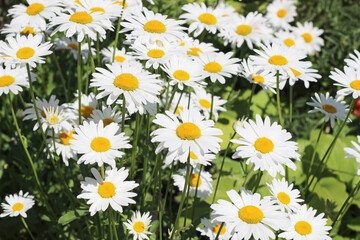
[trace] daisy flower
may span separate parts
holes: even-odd
[[[360,52],[358,50],[354,50],[354,54],[351,53],[349,56],[351,58],[344,60],[349,67],[352,67],[356,69],[360,69]]]
[[[299,46],[299,47],[304,49],[307,53],[308,54],[312,55],[316,52],[319,52],[324,44],[324,40],[319,36],[322,35],[324,31],[323,30],[316,27],[314,27],[312,22],[305,22],[303,26],[301,23],[297,22],[297,27],[293,28],[293,32],[299,37],[301,37],[302,40],[300,45]]]
[[[142,214],[138,211],[136,211],[131,218],[126,221],[128,222],[124,222],[125,225],[129,231],[129,233],[133,235],[133,239],[135,240],[140,239],[138,240],[149,239],[148,235],[152,235],[152,233],[148,231],[151,226],[151,219],[150,212],[145,212],[147,213]]]
[[[173,86],[177,84],[177,87],[183,91],[184,85],[190,87],[195,88],[200,86],[206,84],[203,80],[203,73],[201,65],[197,62],[187,57],[182,57],[174,56],[161,68],[166,72],[169,77],[170,83]]]
[[[93,122],[98,123],[101,121],[103,121],[104,127],[112,123],[116,123],[119,124],[122,120],[122,116],[121,112],[117,111],[116,112],[116,108],[107,107],[103,107],[103,110],[94,110],[91,115],[91,121],[95,121]]]
[[[122,6],[123,8],[123,16],[128,16],[135,13],[139,11],[141,11],[142,7],[143,7],[142,0],[113,0],[113,3],[116,5]],[[124,7],[124,3],[125,1],[125,5]]]
[[[324,218],[324,212],[315,217],[316,211],[311,206],[308,210],[306,205],[304,205],[295,213],[289,215],[290,219],[290,226],[284,229],[284,232],[279,234],[279,238],[290,239],[299,239],[316,240],[320,239],[325,240],[332,240],[328,235],[331,228],[330,226],[326,226],[327,218]]]
[[[287,181],[283,178],[280,180],[274,178],[271,184],[266,183],[269,188],[270,193],[273,195],[274,200],[276,200],[278,205],[281,206],[283,211],[286,209],[288,213],[295,212],[300,208],[300,204],[299,203],[304,201],[304,200],[300,198],[300,194],[299,190],[295,189],[293,189],[293,184],[289,185]]]
[[[297,143],[289,140],[291,139],[291,134],[284,129],[279,124],[275,122],[271,124],[269,116],[263,121],[260,115],[256,115],[256,122],[249,120],[248,122],[244,122],[244,128],[237,128],[236,131],[240,136],[240,138],[231,140],[232,143],[240,144],[240,146],[236,148],[236,152],[232,155],[233,159],[240,158],[247,158],[246,164],[254,163],[255,167],[254,170],[260,169],[262,171],[266,170],[274,178],[278,172],[282,175],[285,175],[283,164],[296,171],[296,166],[291,159],[299,160],[300,155],[296,151],[298,150]]]
[[[198,197],[206,199],[207,198],[211,195],[213,189],[212,184],[212,177],[210,173],[203,170],[201,172],[199,176],[200,166],[195,166],[197,167],[194,167],[191,175],[187,176],[190,185],[189,192],[190,196],[195,196],[196,186],[198,186],[197,195]],[[186,178],[185,180],[186,173],[186,169],[185,168],[179,170],[179,174],[174,174],[173,177],[174,181],[174,185],[178,187],[180,192],[181,191],[185,190],[184,189]]]
[[[121,94],[125,97],[126,107],[130,115],[137,111],[144,113],[144,105],[148,103],[158,103],[159,101],[158,96],[162,88],[160,84],[161,80],[157,79],[158,75],[151,74],[150,72],[143,70],[141,64],[134,64],[127,62],[115,63],[106,65],[110,71],[102,68],[95,68],[99,72],[93,73],[93,78],[91,81],[90,87],[98,87],[99,94],[97,96],[98,99],[108,96],[106,103],[109,105],[116,101]]]
[[[55,148],[54,146],[53,139],[51,138],[47,139],[50,151],[52,152],[56,150],[56,154],[62,157],[63,163],[64,161],[65,166],[69,166],[69,164],[68,160],[71,159],[77,160],[77,155],[76,151],[72,148],[72,143],[71,145],[70,140],[75,139],[72,134],[76,133],[72,130],[68,131],[62,131],[55,135]]]
[[[344,148],[344,149],[346,153],[346,158],[355,158],[357,162],[359,162],[360,164],[360,144],[359,146],[360,140],[360,136],[357,136],[357,139],[358,143],[353,141],[350,142],[353,144],[353,148]],[[356,174],[360,175],[360,166]]]
[[[93,112],[97,107],[97,100],[94,93],[92,91],[89,95],[81,94],[81,116],[87,119],[92,117],[91,116]],[[75,114],[78,114],[79,105],[78,98],[78,93],[75,93],[76,100],[75,101],[71,106],[74,110]]]
[[[335,68],[335,71],[331,71],[331,75],[329,77],[337,83],[333,85],[342,87],[342,89],[337,91],[337,95],[346,96],[352,94],[353,99],[357,99],[360,95],[360,68],[356,69],[345,66],[344,68],[344,72],[340,71],[339,69]]]
[[[289,83],[291,86],[295,84],[295,82],[300,80],[304,82],[304,86],[307,88],[309,88],[309,83],[312,82],[317,82],[317,79],[320,79],[322,75],[318,74],[318,70],[310,68],[312,64],[308,61],[306,62],[302,62],[302,66],[301,67],[296,69],[292,68],[289,69],[293,72],[293,75],[295,76],[289,75]]]
[[[28,7],[23,4],[14,5],[9,11],[9,15],[13,17],[12,22],[18,24],[23,24],[28,25],[35,24],[42,29],[46,29],[46,19],[54,18],[56,14],[60,13],[62,9],[61,10],[60,4],[58,0],[27,0]]]
[[[211,240],[215,240],[216,237],[220,229],[218,240],[228,240],[232,237],[231,233],[227,228],[225,223],[222,228],[220,230],[221,224],[222,223],[215,222],[213,223],[208,220],[209,219],[203,218],[201,220],[201,223],[205,226],[201,228],[199,227],[196,228],[196,229],[202,236],[206,236],[207,237]]]
[[[275,0],[267,6],[267,12],[266,17],[274,28],[290,29],[290,25],[289,23],[293,22],[296,15],[296,8],[293,3],[294,2],[288,1]]]
[[[228,196],[232,202],[224,200],[218,200],[218,204],[211,204],[212,213],[214,216],[213,221],[224,222],[227,224],[227,230],[234,232],[233,239],[250,239],[252,235],[256,239],[266,240],[270,238],[275,239],[274,229],[276,231],[287,226],[287,221],[286,214],[280,211],[280,207],[274,201],[269,198],[265,198],[261,199],[261,195],[257,193],[252,193],[249,191],[245,191],[242,187],[240,195],[234,190],[227,191]]]
[[[24,195],[22,190],[20,190],[19,194],[15,194],[6,196],[4,200],[8,203],[1,203],[1,205],[4,210],[4,211],[0,216],[0,217],[4,217],[8,216],[13,217],[20,215],[25,218],[27,217],[26,211],[27,211],[32,208],[35,203],[34,198],[34,196],[30,195],[27,191]]]
[[[31,35],[35,35],[40,33],[46,29],[41,29],[39,26],[35,25],[28,25],[17,23],[12,22],[9,24],[5,24],[1,31],[2,34],[7,34],[7,37],[10,36],[14,37],[12,36],[18,35],[18,34],[27,36],[31,34]]]
[[[221,11],[206,6],[205,3],[201,3],[200,5],[196,3],[190,3],[183,6],[182,9],[186,12],[179,17],[186,20],[186,21],[191,23],[188,29],[189,34],[194,32],[194,37],[198,36],[202,33],[204,29],[209,32],[215,34],[224,23],[224,17],[222,17]]]
[[[55,49],[59,49],[64,50],[71,51],[75,60],[77,60],[79,46],[77,41],[75,38],[71,37],[72,38],[59,38],[55,39]],[[88,46],[88,44],[82,44],[81,47],[81,54],[83,58],[84,61],[87,61],[89,51]],[[92,52],[95,52],[95,49],[92,49]]]
[[[119,62],[121,63],[125,61],[129,61],[134,60],[133,56],[127,53],[125,49],[126,48],[123,48],[120,50],[116,48],[115,52],[115,56],[114,60],[115,62]],[[103,57],[103,61],[106,63],[112,63],[114,49],[112,48],[108,49],[108,48],[101,50],[101,54]]]
[[[190,107],[189,104],[189,96],[186,92],[181,95],[181,93],[177,92],[175,92],[175,94],[170,106],[169,111],[174,113],[178,116],[180,116],[180,112],[184,110],[185,109],[191,109],[193,106],[192,102],[190,100]],[[174,89],[170,89],[169,92],[170,92]],[[176,109],[175,111],[175,107],[177,107]]]
[[[214,121],[210,120],[204,120],[204,116],[201,115],[199,111],[191,109],[185,109],[180,112],[180,122],[176,115],[169,111],[166,111],[166,115],[158,113],[152,122],[162,127],[150,133],[153,137],[151,141],[160,143],[156,149],[156,155],[165,148],[172,152],[177,151],[172,157],[185,155],[187,158],[192,150],[195,155],[202,155],[209,152],[217,153],[220,149],[219,143],[223,141],[215,135],[222,135],[222,131],[220,129],[214,128]]]
[[[331,127],[333,128],[335,124],[335,119],[345,120],[348,110],[349,112],[348,106],[345,102],[340,100],[341,99],[334,99],[327,91],[326,95],[322,94],[315,93],[315,98],[311,98],[313,102],[308,102],[307,104],[314,107],[314,109],[310,111],[309,112],[309,113],[318,112],[325,114],[325,121],[328,122],[330,121]]]
[[[121,158],[125,153],[118,150],[120,149],[129,148],[133,147],[129,144],[129,137],[125,136],[125,133],[119,133],[120,127],[116,124],[112,123],[104,127],[102,120],[98,123],[90,122],[85,122],[77,128],[74,129],[76,134],[72,134],[75,139],[71,139],[70,142],[73,146],[73,148],[77,153],[83,155],[78,159],[78,164],[84,163],[85,164],[92,164],[97,163],[99,167],[106,163],[115,168],[116,164],[115,159],[116,157]]]
[[[233,75],[237,74],[238,70],[239,64],[236,64],[241,60],[237,58],[232,58],[232,52],[229,52],[225,54],[221,52],[218,53],[202,54],[199,55],[199,59],[201,64],[204,71],[204,78],[209,77],[212,82],[214,82],[217,80],[222,84],[226,83],[225,82],[225,77],[229,78]]]
[[[28,64],[32,67],[36,67],[36,63],[45,63],[44,58],[52,53],[50,50],[52,44],[49,42],[42,43],[42,36],[38,35],[31,35],[26,36],[16,35],[16,37],[9,37],[5,40],[9,43],[2,46],[2,50],[6,55],[10,57],[11,61],[16,64]]]
[[[124,32],[131,31],[130,35],[132,40],[137,40],[143,43],[154,42],[157,40],[164,42],[168,41],[169,42],[174,41],[178,39],[182,39],[186,35],[183,31],[185,27],[182,27],[183,21],[171,19],[168,19],[167,16],[163,15],[159,13],[155,13],[143,7],[142,12],[138,11],[136,14],[128,15],[123,16],[125,21],[120,22],[124,29],[119,32]]]
[[[198,59],[200,53],[201,54],[205,54],[214,53],[219,50],[213,47],[213,44],[209,43],[200,42],[198,39],[194,39],[196,40],[190,38],[189,42],[186,43],[184,42],[181,43],[178,49],[182,52],[180,53],[184,53],[188,56],[193,58],[194,59]],[[181,44],[184,43],[184,45]]]
[[[8,66],[4,67],[0,65],[0,96],[3,94],[7,94],[11,92],[16,95],[20,92],[22,92],[22,87],[24,87],[28,88],[29,86],[28,78],[26,69],[24,67],[20,67],[13,69],[12,68]]]
[[[72,127],[70,123],[71,119],[69,119],[69,115],[67,113],[64,109],[64,106],[60,106],[56,107],[49,107],[45,108],[44,106],[42,113],[41,111],[43,118],[40,119],[42,123],[42,128],[44,132],[49,128],[53,129],[55,133],[58,133],[63,130],[70,130]]]
[[[301,43],[300,44],[301,40],[300,37],[299,37],[294,33],[287,30],[282,30],[275,33],[274,43],[275,42],[276,42],[280,44],[284,44],[288,47],[293,47],[291,46],[299,47]]]
[[[131,198],[137,196],[137,194],[133,192],[129,192],[139,185],[133,181],[125,181],[129,174],[129,171],[124,168],[118,169],[114,167],[113,168],[107,167],[105,171],[105,179],[102,179],[101,175],[95,168],[91,168],[91,172],[95,178],[85,177],[85,181],[81,182],[82,193],[76,197],[82,199],[88,199],[87,204],[91,205],[89,209],[91,217],[97,212],[101,210],[101,211],[105,211],[108,207],[110,205],[112,209],[121,213],[123,212],[123,206],[128,206],[129,204],[133,204],[137,203]]]
[[[93,13],[98,13],[106,18],[109,18],[110,20],[114,20],[120,17],[121,16],[123,7],[122,6],[118,4],[114,4],[113,0],[79,0],[81,6]]]
[[[233,17],[237,14],[236,11],[237,10],[228,3],[222,0],[220,0],[217,6],[216,7],[221,13],[222,14],[221,16],[228,22],[232,21]]]
[[[210,119],[211,105],[212,96],[209,92],[208,94],[205,89],[201,88],[197,88],[195,91],[195,95],[194,93],[192,99],[194,107],[198,109],[199,111],[201,110],[205,116],[206,119]],[[227,101],[222,99],[218,96],[214,96],[213,99],[213,110],[212,110],[214,117],[215,121],[219,120],[218,119],[219,113],[221,111],[226,111],[226,110],[223,106]]]
[[[286,45],[273,43],[273,44],[260,45],[262,50],[254,49],[258,56],[252,55],[250,56],[250,60],[254,61],[254,65],[261,67],[263,70],[273,72],[279,71],[280,74],[287,76],[291,76],[295,77],[293,72],[290,68],[296,69],[300,69],[304,64],[300,60],[305,58],[306,56],[302,51],[294,47],[287,47]]]
[[[95,41],[97,38],[97,33],[101,36],[105,35],[108,29],[112,30],[113,28],[111,21],[107,18],[103,16],[98,12],[93,12],[82,7],[75,8],[67,8],[65,12],[59,13],[57,17],[52,18],[50,22],[49,29],[56,27],[52,32],[51,36],[58,32],[64,32],[67,38],[77,35],[77,41],[81,43],[86,35]]]
[[[205,153],[204,155],[198,154],[199,155],[195,155],[193,151],[190,151],[190,163],[194,168],[199,164],[204,166],[208,166],[212,164],[212,162],[216,157],[216,155],[211,153]],[[186,155],[182,155],[175,158],[175,161],[180,161],[181,163],[185,163],[187,162],[187,158]],[[172,164],[171,163],[167,164],[168,165]],[[165,163],[166,165],[166,162]]]

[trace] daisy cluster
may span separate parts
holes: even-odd
[[[59,156],[66,167],[81,167],[82,175],[91,172],[91,177],[81,175],[79,199],[85,199],[91,216],[108,210],[110,217],[114,211],[123,217],[124,212],[131,213],[133,203],[140,210],[127,215],[124,225],[135,239],[149,239],[153,212],[145,212],[141,202],[146,200],[148,160],[153,168],[150,181],[161,181],[161,169],[170,173],[169,178],[183,196],[206,199],[213,194],[212,162],[220,151],[222,131],[215,126],[228,101],[214,94],[214,87],[224,89],[229,82],[235,86],[238,75],[256,86],[279,95],[288,82],[291,87],[301,79],[307,89],[321,77],[307,57],[320,51],[325,41],[320,37],[323,31],[309,22],[295,24],[296,1],[275,0],[267,5],[266,14],[251,12],[245,16],[238,14],[233,7],[222,1],[214,8],[202,3],[188,3],[181,7],[182,13],[177,20],[152,10],[153,1],[143,2],[139,0],[27,0],[25,4],[15,5],[8,11],[13,20],[0,31],[7,38],[0,42],[0,96],[8,94],[11,105],[14,96],[28,88],[32,101],[24,104],[25,108],[21,115],[23,121],[32,121],[34,131],[40,132],[45,141],[47,158],[52,161]],[[210,221],[204,217],[201,222],[205,227],[197,229],[200,234],[211,239],[274,239],[276,231],[284,239],[332,239],[328,236],[331,227],[326,226],[327,220],[322,213],[316,216],[316,210],[302,203],[300,192],[284,179],[277,179],[277,174],[285,176],[285,168],[296,170],[295,161],[301,161],[297,143],[292,140],[292,134],[270,118],[256,115],[255,120],[245,118],[234,126],[234,137],[230,142],[238,145],[231,158],[242,160],[255,171],[268,173],[273,179],[268,185],[271,195],[265,197],[242,188],[238,194],[234,189],[227,192],[231,201],[221,200],[211,206]],[[325,113],[325,121],[334,127],[337,120],[348,121],[349,107],[343,99],[346,94],[358,99],[360,92],[360,53],[356,51],[346,61],[344,72],[336,68],[330,76],[341,89],[336,97],[316,93],[309,105],[315,107],[311,112]],[[37,96],[37,67],[51,57],[60,71],[59,87],[62,84],[64,98],[53,94],[44,98]],[[9,215],[26,217],[26,211],[34,205],[33,195],[20,193],[6,197],[2,217]],[[70,61],[77,62],[77,74],[64,77],[56,54],[65,54]],[[224,52],[205,40],[216,36],[234,51]],[[348,157],[354,157],[360,162],[360,144],[353,142],[355,149],[345,148]],[[252,55],[240,60],[242,49],[247,47]],[[109,216],[108,224],[115,236],[116,226]],[[173,224],[170,235],[173,240],[178,218]],[[147,146],[138,145],[140,136],[145,138]],[[115,41],[108,46],[106,40],[113,36],[115,31]],[[160,193],[159,210],[163,207]],[[141,126],[147,121],[146,129]]]

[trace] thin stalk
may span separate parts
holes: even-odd
[[[177,90],[177,86],[176,84],[173,88],[173,90],[169,101],[167,106],[166,106],[165,110],[168,110],[170,107],[173,99]]]
[[[21,216],[21,220],[22,220],[24,226],[28,232],[32,240],[35,240],[35,238],[29,228],[24,218]]]
[[[124,132],[125,120],[126,106],[126,102],[125,95],[123,95],[122,111],[121,114],[122,112],[122,118],[121,127],[121,131]]]
[[[293,87],[294,86],[290,85],[290,89],[289,100],[290,104],[289,109],[290,114],[289,115],[289,128],[290,130],[292,125],[292,121],[293,105]]]
[[[219,236],[224,225],[224,222],[223,222],[220,227],[217,233],[215,240],[218,240]]]
[[[104,180],[105,178],[105,174],[104,163],[101,167],[101,175]]]
[[[249,115],[250,113],[250,109],[252,101],[253,96],[255,92],[256,86],[256,84],[253,84],[252,87],[250,96],[248,100],[248,107],[246,115]]]
[[[253,165],[249,171],[247,173],[245,177],[244,181],[242,185],[242,187],[245,187],[246,184],[249,176],[250,176],[250,174],[253,170],[255,168],[255,164],[253,164]]]
[[[170,240],[173,240],[174,238],[178,223],[181,214],[184,201],[186,193],[187,186],[189,182],[189,178],[187,177],[185,179],[185,181],[184,188],[182,194],[179,207],[178,210],[175,222],[174,227],[171,233]],[[186,172],[185,176],[187,176],[189,175],[190,163],[190,154],[189,154],[187,162],[187,165]]]
[[[82,62],[81,49],[81,42],[79,42],[78,44],[78,48],[77,65],[77,69],[78,93],[78,103],[79,125],[81,125],[81,104],[82,86],[82,73],[81,66]]]
[[[168,105],[169,95],[169,91],[170,81],[168,81],[166,92],[166,96],[165,105],[164,105],[166,109],[167,103]]]
[[[136,113],[136,123],[135,127],[134,136],[133,144],[131,158],[130,178],[131,179],[133,179],[135,175],[134,170],[135,170],[136,158],[137,146],[139,131],[141,127],[140,124],[140,114],[138,113]]]
[[[141,185],[142,190],[141,191],[142,195],[141,198],[141,202],[140,207],[141,205],[141,210],[143,210],[143,206],[146,193],[144,192],[145,188],[146,175],[148,170],[148,161],[150,156],[147,153],[147,156],[145,156],[143,169]],[[146,146],[149,146],[150,142],[149,138],[150,132],[150,123],[151,123],[150,119],[150,115],[148,113],[147,115],[146,133]],[[150,152],[148,148],[148,153]]]
[[[230,92],[227,98],[228,103],[229,101],[229,100],[233,92],[237,82],[239,75],[236,75],[235,81],[234,79],[232,86],[231,85],[231,89]]]
[[[60,79],[62,83],[64,90],[64,94],[66,102],[70,101],[69,100],[69,97],[66,85],[66,81],[65,79],[59,63],[55,54],[55,52],[54,50],[52,56],[54,60],[54,61],[59,73],[60,77]]]
[[[159,203],[159,210],[158,208],[159,214],[159,234],[160,240],[162,240],[162,234],[163,236],[162,227],[162,217],[163,215],[161,213],[163,208],[162,205],[161,192],[162,188],[161,173],[161,165],[159,162],[158,173],[158,185],[159,189],[158,193]]]
[[[203,166],[202,164],[200,167],[200,168],[197,181],[196,186],[194,197],[193,210],[192,209],[191,223],[195,222],[194,221],[195,210],[197,203],[198,198],[197,197],[198,190],[200,178],[201,178],[201,174]]]
[[[189,200],[190,186],[191,186],[189,183],[186,191],[187,193],[185,200],[185,213],[183,227],[185,227],[187,219],[187,212]],[[188,177],[191,179],[193,172],[194,169],[191,165],[191,170],[189,176],[185,176]]]
[[[171,165],[171,172],[170,170],[169,175],[167,183],[167,188],[166,186],[164,201],[162,210],[161,214],[163,212],[166,206],[166,203],[169,190],[171,184],[172,184],[171,182],[172,176],[175,168],[174,161]]]
[[[276,84],[277,100],[277,104],[279,119],[281,126],[285,125],[284,124],[284,120],[283,122],[281,107],[280,102],[280,96],[279,81],[280,83],[279,77],[280,79],[279,74],[279,70],[277,70],[276,75]]]
[[[259,186],[261,179],[263,175],[263,171],[260,170],[259,176],[258,176],[256,184],[253,191],[255,193],[257,190]]]
[[[122,15],[120,16],[119,17],[118,22],[115,34],[115,40],[113,52],[112,62],[114,62],[115,58],[115,54],[117,47],[119,37],[120,25],[122,19]],[[123,3],[123,8],[125,8],[126,0],[124,0]]]
[[[99,33],[97,33],[96,47],[97,53],[96,51],[97,57],[97,66],[100,67],[101,67],[101,63],[100,52],[100,42]]]
[[[185,90],[184,89],[181,93],[176,105],[174,109],[174,112],[173,113],[175,114],[181,100],[183,94]]]
[[[94,73],[95,71],[95,65],[93,55],[91,49],[91,39],[88,37],[87,36],[89,58],[89,60],[91,67],[91,73]],[[89,79],[87,76],[86,80],[85,89],[85,95],[88,95],[88,93]]]
[[[221,165],[219,172],[219,176],[218,176],[216,185],[213,198],[212,203],[213,204],[215,200],[217,192],[217,191],[219,184],[222,173],[222,171],[225,161],[227,153],[230,148],[232,143],[231,144],[231,140],[235,137],[236,133],[237,132],[234,132],[228,144],[223,157]]]
[[[214,83],[211,83],[211,87],[212,85],[211,90],[211,106],[209,119],[211,120],[212,119],[213,111],[214,105],[213,107],[214,103]]]
[[[114,220],[113,214],[113,210],[110,206],[109,211],[109,215],[111,223],[112,228],[113,230],[113,234],[115,238],[115,240],[118,240],[118,238],[116,226]]]
[[[108,209],[108,213],[109,219],[108,218],[109,222],[109,228],[110,238],[111,240],[115,239],[113,237],[114,234],[113,233],[112,221],[113,223],[112,214],[110,212],[111,208]]]

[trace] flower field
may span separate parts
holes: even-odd
[[[6,0],[0,2],[0,228],[0,239],[28,239],[191,240],[291,239],[298,240],[360,240],[360,53],[360,3],[355,0],[323,0],[313,1],[291,0],[207,0],[203,1],[183,0]]]

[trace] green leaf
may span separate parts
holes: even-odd
[[[58,219],[58,223],[64,225],[65,225],[81,217],[88,213],[88,210],[80,209],[77,210],[73,210],[66,212]]]

